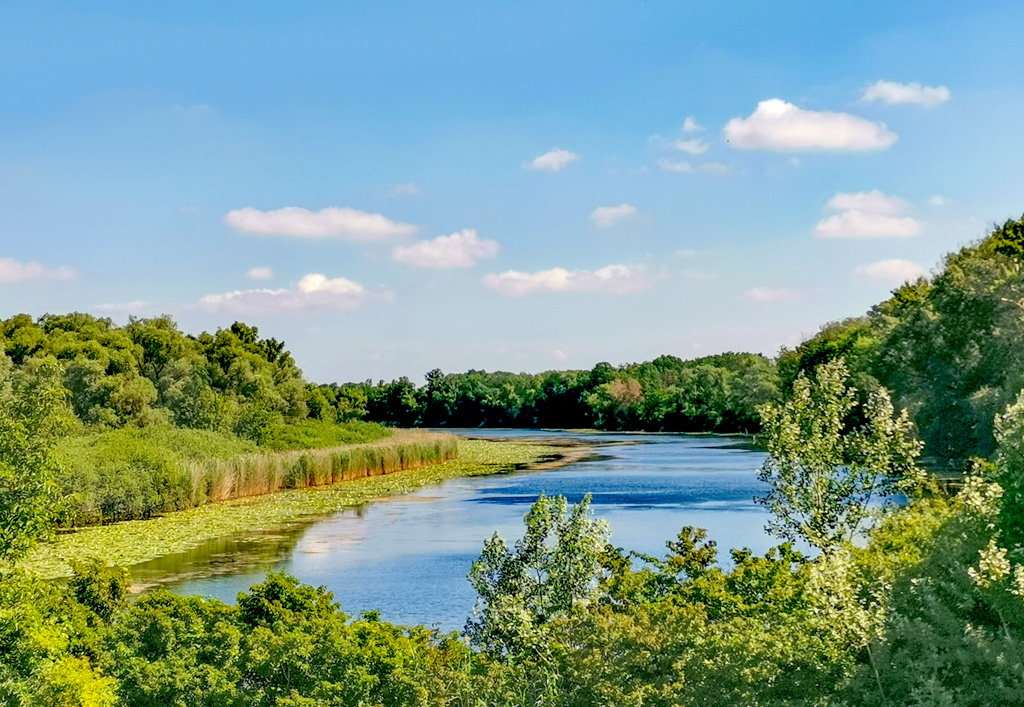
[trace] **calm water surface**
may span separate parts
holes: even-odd
[[[521,535],[523,514],[540,493],[565,495],[572,503],[591,493],[595,514],[610,521],[614,545],[656,555],[663,555],[664,545],[684,524],[707,528],[728,561],[727,548],[747,546],[760,554],[773,544],[763,531],[768,514],[752,500],[765,489],[755,476],[765,454],[747,448],[740,439],[713,436],[627,435],[505,430],[472,430],[466,434],[500,437],[565,437],[625,445],[601,447],[597,459],[575,463],[561,469],[452,480],[406,495],[276,530],[213,541],[187,553],[165,557],[132,569],[137,581],[177,579],[168,583],[173,591],[234,601],[236,594],[261,581],[269,570],[285,570],[307,583],[327,586],[348,614],[378,609],[383,619],[397,623],[437,625],[446,630],[461,629],[476,597],[466,575],[486,539],[496,531],[510,541]]]

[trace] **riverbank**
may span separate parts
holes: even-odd
[[[70,576],[72,563],[94,557],[110,565],[131,566],[173,553],[184,552],[210,540],[238,533],[270,529],[310,516],[327,515],[386,497],[407,493],[422,486],[457,477],[504,473],[537,465],[562,465],[571,461],[569,452],[549,445],[475,440],[458,440],[459,458],[438,464],[319,487],[284,491],[269,495],[213,503],[147,520],[129,521],[103,526],[89,527],[59,535],[55,540],[43,544],[21,563],[27,571],[44,578]]]

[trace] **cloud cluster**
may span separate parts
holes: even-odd
[[[616,294],[625,294],[651,288],[655,279],[644,266],[610,265],[593,271],[583,270],[572,271],[562,268],[558,268],[530,273],[510,270],[500,274],[491,274],[484,277],[484,284],[503,295],[510,296],[522,296],[539,293],[600,291]]]
[[[865,89],[861,99],[864,102],[873,102],[878,101],[888,104],[914,104],[929,108],[937,106],[951,99],[951,91],[946,86],[929,87],[916,83],[902,84],[890,81],[880,80]]]
[[[21,282],[31,280],[71,280],[77,278],[78,274],[75,269],[65,266],[51,269],[37,262],[23,262],[10,258],[0,258],[0,283],[6,283]]]
[[[604,206],[596,208],[590,215],[591,220],[598,228],[610,228],[625,219],[635,216],[638,213],[636,207],[627,203],[623,203],[617,206]]]
[[[877,189],[869,192],[849,193],[838,193],[827,202],[826,208],[840,212],[818,222],[815,227],[816,235],[825,238],[853,238],[914,237],[922,231],[922,224],[914,218],[904,215],[910,204],[897,197],[887,196]]]
[[[884,125],[847,113],[807,110],[777,98],[760,102],[754,112],[746,118],[733,118],[724,127],[725,138],[732,147],[751,150],[794,151],[868,151],[888,149],[899,138]]]
[[[536,157],[525,165],[527,168],[538,171],[544,171],[555,172],[560,171],[573,162],[581,158],[579,155],[570,151],[560,148],[556,148]]]
[[[360,307],[371,295],[361,284],[342,277],[330,278],[318,273],[306,274],[294,287],[278,289],[252,289],[204,296],[199,302],[200,307],[208,311],[223,311],[239,315],[268,314],[300,311],[314,309],[325,309],[344,310]]]
[[[310,239],[340,238],[358,241],[371,241],[415,234],[420,229],[416,225],[398,222],[376,213],[369,213],[350,208],[328,207],[316,212],[298,207],[288,207],[267,211],[249,207],[230,211],[223,217],[226,224],[243,233],[266,235],[277,235]]]
[[[494,257],[500,249],[499,243],[492,240],[480,239],[474,229],[465,229],[456,233],[393,248],[392,255],[394,260],[419,267],[436,268],[471,267],[477,260]]]
[[[912,281],[927,274],[927,269],[917,264],[903,259],[889,259],[866,265],[859,266],[855,270],[856,274],[865,278],[891,284],[901,284],[907,281]]]

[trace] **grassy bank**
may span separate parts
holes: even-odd
[[[216,502],[407,470],[453,459],[458,449],[452,437],[421,432],[395,434],[376,425],[341,426],[313,424],[288,426],[279,436],[279,450],[261,449],[246,441],[213,432],[158,426],[141,429],[124,429],[70,438],[60,445],[63,472],[59,480],[62,490],[73,499],[68,525],[87,525],[145,518]],[[313,444],[327,448],[303,449]]]
[[[72,561],[95,557],[109,564],[128,566],[195,547],[208,540],[236,533],[268,529],[311,515],[322,515],[357,506],[385,496],[407,493],[420,487],[450,478],[507,472],[557,454],[559,450],[539,445],[463,440],[458,442],[459,457],[450,461],[392,474],[365,477],[341,484],[290,490],[275,494],[209,504],[160,517],[85,528],[58,536],[55,541],[42,545],[22,563],[32,573],[48,578],[70,575]]]

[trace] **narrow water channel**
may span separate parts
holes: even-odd
[[[349,615],[377,609],[384,620],[405,624],[424,624],[448,630],[461,629],[474,604],[475,596],[466,576],[485,539],[497,531],[509,541],[521,535],[523,514],[540,493],[565,495],[572,503],[591,493],[595,515],[609,520],[614,545],[655,555],[663,554],[664,546],[685,524],[706,528],[721,550],[719,559],[728,562],[728,548],[747,547],[761,554],[775,543],[763,532],[768,515],[753,499],[765,490],[755,475],[765,456],[736,438],[710,436],[597,434],[514,430],[464,431],[472,436],[569,438],[600,443],[599,455],[562,468],[497,476],[456,479],[362,507],[268,532],[220,539],[183,554],[166,557],[132,568],[136,582],[164,581],[177,593],[207,595],[233,602],[237,593],[262,580],[269,570],[285,570],[307,583],[327,586]]]

